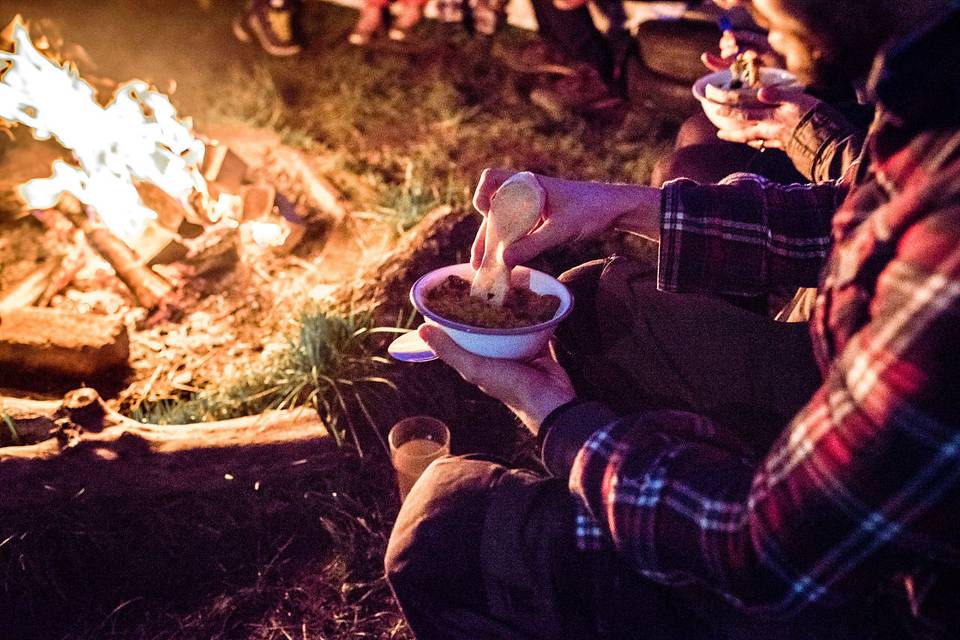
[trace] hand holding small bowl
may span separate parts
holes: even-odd
[[[438,315],[425,304],[426,293],[452,275],[468,280],[474,275],[471,264],[465,263],[445,267],[429,272],[414,283],[410,293],[410,299],[414,306],[424,317],[427,324],[440,327],[455,343],[468,352],[485,357],[518,360],[525,360],[536,357],[544,350],[557,325],[572,311],[573,297],[567,287],[548,274],[521,266],[513,269],[511,280],[512,286],[526,286],[536,294],[557,296],[561,303],[550,320],[528,326],[504,329],[479,327],[453,321]],[[389,348],[390,354],[397,359],[410,362],[421,362],[435,359],[436,355],[419,337],[416,332],[411,332],[394,341]]]
[[[792,74],[782,69],[762,67],[759,74],[761,86],[728,89],[731,78],[729,70],[712,73],[701,78],[693,85],[693,94],[700,102],[705,114],[718,129],[718,137],[725,140],[744,143],[759,147],[783,148],[802,116],[820,101],[805,93]]]

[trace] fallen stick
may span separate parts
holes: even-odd
[[[82,242],[78,242],[64,258],[59,267],[51,276],[44,291],[37,301],[37,306],[43,307],[48,306],[54,297],[71,284],[76,276],[86,263],[86,248]]]
[[[61,260],[54,264],[50,264],[40,268],[19,283],[0,298],[0,314],[16,309],[29,306],[40,300],[47,289],[55,273],[60,269]]]
[[[224,490],[241,484],[255,490],[262,484],[282,482],[310,471],[310,456],[327,451],[331,441],[317,413],[311,408],[271,411],[259,415],[215,422],[180,425],[141,424],[109,410],[94,389],[79,389],[69,393],[62,402],[33,402],[30,407],[33,422],[53,426],[55,436],[33,444],[0,448],[0,512],[31,507],[81,494],[90,499],[126,497],[140,501],[163,495]],[[15,426],[23,422],[15,415],[11,416]],[[42,431],[43,426],[35,426],[33,431]]]

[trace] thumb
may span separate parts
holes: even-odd
[[[778,87],[761,87],[757,93],[757,97],[760,102],[767,104],[777,104],[783,101],[783,93]]]
[[[423,323],[418,329],[418,334],[430,347],[438,357],[458,371],[465,379],[470,380],[478,364],[479,356],[470,353],[460,347],[439,327]]]
[[[711,52],[705,52],[701,54],[701,62],[709,69],[716,72],[725,70],[725,69],[729,68],[729,61],[726,59],[718,55]]]

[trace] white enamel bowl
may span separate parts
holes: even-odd
[[[734,117],[721,115],[720,111],[728,107],[737,108],[772,108],[776,106],[762,103],[756,98],[757,88],[747,88],[735,90],[724,90],[734,92],[739,95],[739,103],[727,105],[707,97],[707,86],[724,87],[731,79],[730,70],[724,70],[703,76],[694,83],[692,90],[694,95],[700,102],[705,114],[718,129],[729,129],[736,128],[740,122]],[[796,76],[782,69],[766,67],[760,69],[760,81],[763,86],[790,86],[797,85]]]
[[[470,264],[457,264],[431,271],[416,281],[411,289],[410,296],[413,305],[424,317],[426,323],[441,327],[459,346],[472,353],[486,357],[521,360],[533,358],[542,352],[558,324],[569,315],[573,307],[573,297],[568,288],[556,279],[546,273],[520,266],[514,268],[512,274],[512,285],[525,286],[540,295],[554,295],[560,299],[560,305],[552,318],[545,322],[521,328],[502,329],[477,327],[452,321],[437,315],[426,307],[423,302],[426,292],[452,275],[459,276],[470,282],[474,272]]]

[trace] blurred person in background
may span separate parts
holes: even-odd
[[[857,156],[873,113],[872,106],[861,104],[850,82],[839,86],[804,87],[800,86],[762,88],[758,93],[759,101],[770,107],[742,108],[733,103],[717,112],[728,126],[719,130],[702,112],[685,121],[677,136],[674,152],[657,164],[650,183],[657,185],[674,178],[686,177],[705,182],[715,182],[730,174],[741,171],[749,171],[783,183],[806,181],[821,182],[840,179]],[[766,42],[765,36],[757,32],[724,30],[720,43],[720,56],[706,51],[701,60],[710,71],[720,71],[728,69],[738,54],[749,49],[759,52],[764,66],[782,68],[785,62]],[[734,0],[726,5],[740,4]],[[862,85],[864,78],[855,81]]]
[[[365,0],[359,17],[348,39],[351,44],[362,46],[367,44],[378,33],[385,30],[390,40],[401,41],[406,39],[409,31],[422,19],[424,6],[427,0],[398,0],[400,9],[396,17],[389,22],[389,30],[387,26],[389,16],[390,0]]]

